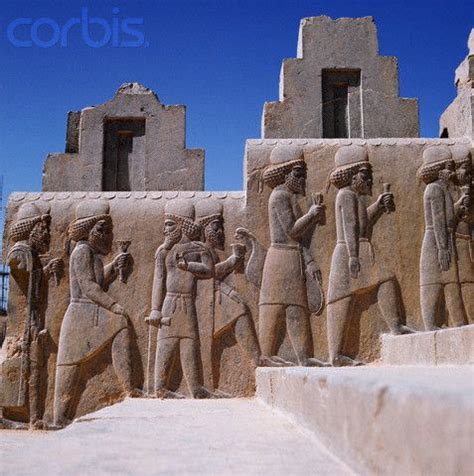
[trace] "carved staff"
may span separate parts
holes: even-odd
[[[129,247],[131,243],[131,240],[118,240],[117,243],[119,247],[121,253],[127,253]],[[119,276],[120,282],[125,283],[127,282],[128,277],[126,273],[126,270],[120,267],[119,272]]]

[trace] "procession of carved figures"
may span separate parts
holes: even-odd
[[[240,227],[235,230],[231,255],[224,259],[220,256],[225,247],[223,204],[213,198],[203,199],[193,205],[189,200],[177,199],[167,203],[164,218],[164,241],[155,252],[151,303],[145,320],[157,337],[154,373],[145,389],[134,388],[131,351],[132,327],[125,302],[116,302],[108,293],[109,285],[117,279],[126,284],[133,269],[133,258],[128,249],[129,242],[121,242],[121,251],[106,265],[101,258],[111,253],[113,225],[107,200],[84,200],[77,205],[74,221],[68,227],[68,272],[63,260],[50,256],[46,263],[50,238],[50,213],[29,202],[21,206],[9,232],[10,248],[7,258],[13,280],[26,298],[26,323],[21,341],[4,363],[4,371],[10,366],[20,368],[19,382],[13,396],[18,406],[27,405],[29,424],[3,419],[3,427],[61,428],[75,418],[74,406],[80,396],[77,382],[86,363],[101,353],[109,353],[113,368],[126,396],[135,397],[183,398],[184,394],[169,388],[170,372],[177,355],[187,387],[187,396],[194,398],[217,398],[227,396],[203,380],[203,348],[208,354],[223,331],[232,332],[243,354],[254,366],[349,366],[362,364],[343,353],[343,340],[350,322],[351,308],[358,299],[370,293],[376,300],[381,318],[393,335],[416,332],[402,322],[402,302],[395,273],[384,265],[384,256],[376,256],[371,242],[372,230],[382,220],[389,220],[397,211],[395,198],[387,182],[375,201],[368,206],[367,197],[372,195],[373,172],[366,147],[356,145],[344,146],[337,151],[327,184],[337,189],[334,214],[325,209],[322,193],[306,194],[306,166],[302,148],[280,145],[273,149],[262,180],[271,191],[268,202],[269,248],[265,249],[250,230]],[[438,329],[440,325],[460,326],[474,321],[472,162],[469,147],[437,145],[425,149],[417,178],[426,184],[423,197],[425,230],[420,256],[420,306],[425,330]],[[59,283],[65,272],[69,273],[70,300],[60,330],[55,380],[53,425],[43,423],[41,414],[44,379],[44,347],[48,337],[43,317],[50,283]],[[321,274],[308,246],[314,232],[331,220],[335,221],[336,235],[330,269],[327,297],[323,292]],[[200,317],[195,304],[199,280],[212,281],[212,327],[206,343],[200,341]],[[321,314],[325,306],[327,310],[328,363],[313,358],[310,316]],[[248,304],[227,279],[233,273],[244,273],[249,282],[259,290],[258,330]],[[278,357],[278,331],[284,325],[295,356],[294,362]]]

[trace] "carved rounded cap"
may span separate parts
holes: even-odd
[[[18,221],[26,220],[40,217],[49,213],[49,211],[43,212],[38,208],[36,204],[32,203],[25,203],[19,208],[16,219]]]
[[[176,199],[178,200],[173,200],[166,203],[165,208],[165,215],[172,215],[193,220],[195,212],[194,206],[190,200],[184,199]]]
[[[109,205],[108,201],[104,200],[86,200],[80,202],[76,208],[75,215],[76,220],[94,217],[103,215],[107,215],[109,212]]]
[[[453,159],[456,163],[460,163],[469,162],[472,160],[470,149],[467,145],[462,144],[458,144],[451,147],[452,160]]]
[[[357,145],[347,145],[349,146],[344,146],[338,149],[335,155],[335,170],[350,167],[368,162],[368,153],[366,147]]]
[[[304,162],[304,156],[302,148],[294,145],[288,145],[280,144],[275,147],[272,151],[270,155],[270,165],[279,165],[295,161],[300,161]]]
[[[208,199],[200,200],[195,207],[196,220],[201,220],[212,217],[218,217],[222,215],[223,211],[223,206],[221,201],[217,199],[213,198]]]
[[[426,148],[423,152],[422,161],[423,159],[423,167],[449,161],[453,159],[451,152],[448,146],[444,145],[437,145]]]

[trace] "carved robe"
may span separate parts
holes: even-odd
[[[352,190],[345,188],[338,191],[335,205],[337,242],[332,257],[329,279],[328,304],[349,296],[358,291],[370,288],[393,278],[393,273],[376,264],[374,252],[370,239],[370,225],[365,200]],[[360,271],[357,278],[352,278],[350,274],[349,263],[350,256],[358,258],[360,263]]]
[[[453,200],[446,184],[440,180],[427,185],[424,194],[425,232],[421,251],[420,264],[420,285],[456,283],[458,279],[457,257],[454,239],[454,234],[455,218]],[[449,250],[451,254],[451,265],[447,271],[442,271],[439,264],[438,253],[439,249]]]
[[[280,186],[271,191],[268,205],[271,245],[266,256],[263,271],[259,303],[260,305],[267,304],[294,305],[308,308],[305,272],[306,264],[309,255],[299,242],[291,237],[289,233],[296,221],[303,215],[297,200],[297,195],[286,190]]]
[[[92,357],[101,351],[119,331],[127,327],[127,318],[111,313],[110,310],[115,302],[104,290],[104,266],[100,257],[86,241],[79,241],[71,254],[69,270],[70,276],[70,288],[71,300],[63,320],[60,333],[58,356],[58,365],[67,365],[78,364]]]

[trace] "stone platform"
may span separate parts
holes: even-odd
[[[335,454],[359,474],[422,475],[470,475],[474,466],[474,368],[470,366],[448,367],[374,367],[310,369],[303,368],[257,369],[257,397],[273,409],[281,411],[303,427],[310,430]]]
[[[37,474],[60,475],[106,475],[195,474],[218,475],[283,475],[310,474],[343,476],[353,473],[323,448],[310,432],[306,432],[279,413],[274,412],[254,399],[196,400],[157,400],[135,399],[124,402],[81,418],[64,430],[56,432],[38,432],[0,431],[0,474],[31,475]]]
[[[381,339],[382,343],[381,350],[381,362],[385,365],[461,365],[474,364],[474,324],[466,326],[429,332],[422,332],[409,335],[397,336],[386,334],[382,335]]]

